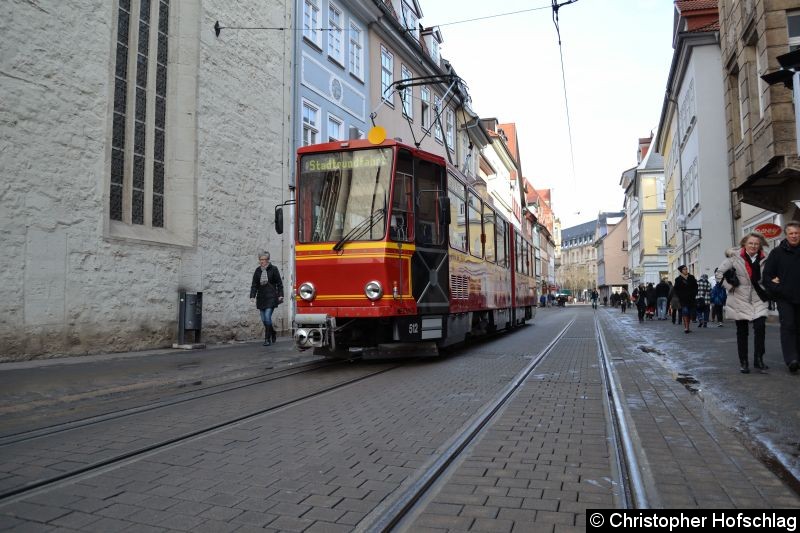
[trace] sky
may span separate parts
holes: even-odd
[[[568,125],[557,36],[549,0],[420,0],[424,27],[439,26],[443,36],[442,54],[468,86],[474,111],[483,118],[496,117],[501,123],[516,122],[523,175],[538,189],[552,188],[554,212],[565,228],[596,219],[599,211],[619,211],[623,206],[624,195],[619,183],[622,172],[637,165],[638,138],[649,136],[658,126],[672,54],[673,0],[579,0],[558,10],[570,121]],[[450,23],[523,10],[531,11],[470,22]],[[570,151],[570,128],[574,158],[574,173]]]

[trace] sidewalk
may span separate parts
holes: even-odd
[[[606,330],[606,337],[610,347],[627,361],[635,360],[645,365],[629,386],[640,389],[642,396],[654,395],[664,401],[662,381],[670,380],[681,384],[698,399],[701,410],[697,415],[702,420],[714,420],[733,430],[738,439],[776,472],[784,471],[785,482],[800,487],[800,393],[800,375],[789,373],[781,357],[778,324],[767,323],[765,363],[770,367],[764,375],[752,369],[752,330],[749,338],[751,374],[740,374],[736,344],[735,323],[727,320],[721,328],[712,323],[706,328],[698,328],[693,323],[690,334],[684,334],[682,326],[672,324],[670,320],[638,322],[635,312],[623,314],[618,309],[607,308],[598,310]]]

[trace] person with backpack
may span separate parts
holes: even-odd
[[[727,299],[727,292],[721,282],[717,282],[712,289],[710,297],[712,311],[711,312],[711,320],[713,323],[716,319],[717,327],[723,327],[724,313],[724,309]],[[715,275],[716,273],[718,269],[715,269]]]

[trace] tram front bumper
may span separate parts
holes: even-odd
[[[296,348],[300,350],[305,350],[311,348],[318,348],[329,347],[335,349],[333,333],[335,326],[335,317],[328,316],[327,314],[299,314],[295,316],[294,325],[294,333],[293,337]]]

